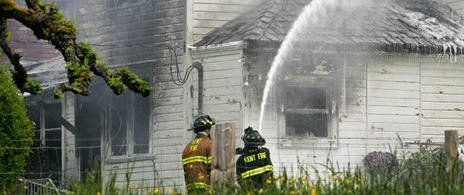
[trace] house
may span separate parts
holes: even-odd
[[[417,151],[418,145],[407,143],[431,141],[435,143],[444,142],[444,130],[458,130],[462,135],[464,126],[462,108],[464,101],[462,97],[463,70],[462,49],[464,45],[463,21],[460,15],[445,4],[429,0],[406,1],[314,1],[306,7],[311,1],[299,0],[281,1],[275,0],[264,2],[252,10],[214,30],[195,43],[196,48],[190,51],[193,61],[202,62],[204,69],[204,98],[203,112],[222,117],[223,111],[240,127],[251,126],[258,128],[266,139],[277,172],[299,165],[306,166],[310,171],[314,166],[323,174],[329,159],[342,167],[361,165],[363,157],[373,151],[409,153]],[[268,75],[277,60],[282,60],[276,72],[263,114],[263,121],[260,125],[263,93]],[[216,93],[227,94],[219,99]],[[292,25],[299,26],[292,31]],[[290,41],[285,37],[294,37]]]
[[[96,1],[70,1],[62,6],[76,21],[79,31],[79,40],[89,42],[103,60],[111,67],[126,66],[149,81],[156,88],[147,99],[128,91],[116,97],[99,78],[93,80],[92,95],[85,97],[66,93],[64,100],[52,100],[49,90],[40,97],[31,97],[31,106],[43,105],[32,99],[42,99],[47,105],[32,114],[39,123],[46,123],[47,116],[53,115],[50,129],[57,129],[60,134],[50,136],[57,142],[61,180],[85,177],[86,171],[101,170],[106,179],[116,174],[118,183],[124,183],[126,173],[130,173],[133,186],[153,186],[153,181],[163,181],[167,187],[184,185],[180,153],[193,136],[187,129],[198,114],[210,114],[220,123],[231,122],[236,124],[238,137],[244,127],[251,126],[259,129],[265,138],[277,171],[294,166],[299,163],[310,166],[324,165],[328,158],[342,166],[359,163],[368,152],[396,148],[408,152],[417,150],[417,145],[400,146],[401,142],[422,141],[443,142],[443,130],[456,129],[462,133],[464,125],[462,121],[464,67],[461,56],[464,36],[460,32],[463,25],[461,16],[444,4],[429,0],[400,1],[392,0],[383,1],[377,0],[357,2],[343,1],[343,5],[325,1],[312,13],[319,17],[319,22],[309,23],[291,44],[289,55],[284,58],[269,96],[262,125],[259,124],[262,98],[268,72],[280,47],[291,27],[310,0],[222,1],[194,0],[190,1],[172,0],[167,1],[100,0]],[[453,1],[445,1],[455,8],[460,8]],[[237,146],[242,141],[237,138]]]
[[[52,176],[54,181],[60,181],[63,186],[68,185],[70,181],[84,178],[88,172],[102,170],[106,180],[115,173],[118,177],[116,182],[125,183],[125,176],[129,171],[134,186],[148,184],[152,187],[155,182],[162,179],[167,187],[184,184],[180,156],[184,144],[193,136],[184,130],[190,125],[194,112],[184,107],[184,86],[177,86],[171,78],[169,69],[178,65],[181,71],[183,66],[188,67],[192,63],[184,53],[194,40],[259,4],[259,1],[221,2],[172,0],[168,1],[101,0],[95,1],[79,1],[45,0],[57,4],[68,19],[74,19],[79,30],[79,40],[89,42],[103,60],[112,67],[128,66],[133,71],[149,81],[155,89],[149,97],[145,98],[131,92],[126,92],[120,96],[115,96],[100,79],[96,78],[92,80],[92,95],[85,97],[66,93],[62,100],[53,99],[52,90],[60,81],[48,78],[56,68],[64,68],[64,64],[49,66],[58,62],[59,53],[44,41],[36,40],[31,31],[17,22],[10,21],[9,28],[12,32],[12,38],[9,43],[22,57],[23,63],[35,67],[49,67],[29,76],[51,83],[43,85],[46,90],[40,96],[28,96],[28,114],[37,124],[34,152],[31,156],[31,161],[39,166],[29,166],[27,177],[37,178]]]

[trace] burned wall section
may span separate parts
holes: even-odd
[[[92,93],[90,96],[76,96],[75,109],[76,114],[75,115],[76,127],[78,130],[76,133],[76,155],[80,160],[79,164],[80,176],[81,178],[85,178],[87,172],[89,172],[100,169],[101,153],[101,142],[102,132],[104,125],[104,121],[103,119],[104,113],[107,113],[107,109],[105,109],[106,101],[106,95],[108,90],[101,90],[106,88],[102,79],[94,79],[91,87]]]
[[[262,128],[268,128],[272,129],[270,135],[278,139],[310,137],[318,137],[336,139],[338,114],[344,90],[344,66],[347,60],[344,56],[334,52],[325,52],[315,51],[311,44],[303,43],[299,43],[294,45],[291,52],[277,71],[277,75],[268,100],[269,104],[266,106],[265,121]],[[257,94],[250,98],[250,104],[255,105],[253,113],[259,113],[262,99],[262,93],[267,77],[267,73],[273,61],[278,47],[278,43],[250,42],[246,52],[246,63],[252,64],[249,69],[248,80],[252,80],[249,94]]]
[[[36,127],[34,131],[33,145],[31,146],[32,152],[29,156],[28,163],[26,167],[26,172],[24,176],[25,178],[30,179],[49,178],[56,182],[60,183],[62,174],[61,167],[62,164],[61,125],[60,119],[61,115],[61,103],[59,100],[55,100],[51,91],[47,91],[39,95],[27,97],[27,114],[31,120],[35,123]]]
[[[111,67],[127,66],[151,82],[154,89],[153,95],[143,99],[148,101],[149,112],[144,111],[137,114],[147,115],[149,134],[150,142],[149,151],[139,154],[128,155],[128,151],[145,150],[142,143],[136,141],[139,134],[136,129],[140,129],[138,124],[126,124],[127,129],[133,129],[135,131],[115,134],[116,125],[108,125],[102,132],[107,142],[105,141],[102,155],[105,172],[118,172],[118,176],[125,177],[127,162],[135,160],[134,168],[131,172],[133,182],[150,180],[155,178],[155,171],[160,179],[167,179],[163,182],[168,186],[174,183],[178,184],[183,182],[182,174],[178,172],[181,168],[179,155],[181,151],[178,142],[171,140],[183,137],[182,124],[182,87],[174,84],[171,79],[170,68],[178,64],[182,72],[184,38],[185,2],[180,0],[157,1],[143,0],[139,1],[129,0],[92,0],[78,2],[78,19],[79,39],[90,43],[102,59]],[[130,138],[133,144],[125,148],[116,148],[111,146],[111,136],[119,136]],[[156,168],[151,160],[137,160],[136,156],[144,156],[148,158],[151,154],[156,156]],[[108,92],[108,103],[114,102],[123,97],[116,97]],[[119,120],[116,115],[109,113],[103,113],[109,117],[109,123],[114,120]],[[107,150],[123,150],[127,152],[111,153],[106,157]],[[136,104],[138,94],[129,96],[134,99],[129,101]],[[127,112],[140,112],[134,109]],[[110,160],[117,156],[118,161]],[[108,107],[103,109],[112,110]]]
[[[244,103],[246,114],[250,116],[245,117],[244,126],[252,126],[256,129],[258,129],[259,119],[259,115],[261,107],[261,103],[263,95],[263,91],[266,83],[267,77],[270,67],[280,45],[278,42],[248,41],[243,53],[243,73],[245,81],[248,85],[245,86],[244,91],[245,101]],[[274,110],[275,106],[275,102],[274,99],[269,99],[264,124],[262,128],[271,128],[275,129],[275,124],[267,125],[273,122],[276,118]]]

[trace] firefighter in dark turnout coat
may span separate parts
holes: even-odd
[[[193,128],[188,130],[193,130],[197,134],[195,138],[186,146],[182,154],[182,160],[183,166],[186,185],[188,190],[189,194],[205,194],[209,188],[210,182],[211,164],[212,160],[211,155],[212,141],[209,136],[209,132],[211,128],[215,123],[214,119],[208,115],[204,115],[206,116],[201,116],[196,119],[193,125]]]
[[[244,184],[251,180],[255,187],[261,187],[268,177],[272,177],[274,169],[270,157],[270,151],[266,148],[262,147],[266,142],[264,138],[260,135],[258,131],[252,129],[252,127],[248,127],[245,132],[242,138],[244,142],[245,146],[240,157],[238,159],[236,163],[236,172],[239,183]]]

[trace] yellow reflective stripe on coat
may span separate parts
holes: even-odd
[[[267,171],[273,171],[273,165],[267,165],[267,166],[256,168],[245,172],[241,174],[242,178],[246,178],[260,174],[261,174]]]
[[[188,190],[199,189],[208,189],[209,187],[209,185],[207,183],[203,182],[197,182],[193,183],[187,184],[187,188]]]
[[[206,164],[211,164],[212,160],[212,157],[208,157],[207,160]]]
[[[212,159],[210,158],[212,157],[208,157],[208,158],[204,156],[191,156],[193,157],[189,157],[182,160],[184,166],[185,165],[190,163],[199,162],[207,164],[210,164]]]

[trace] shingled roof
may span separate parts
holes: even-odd
[[[410,52],[422,52],[426,51],[431,53],[442,52],[448,50],[457,53],[461,53],[464,46],[464,25],[463,20],[458,14],[448,7],[431,0],[365,0],[362,5],[351,6],[343,5],[333,11],[318,23],[305,30],[305,34],[300,36],[301,40],[326,44],[358,44],[384,46],[388,48],[392,45],[399,45],[403,51],[406,45]],[[312,0],[267,0],[254,9],[216,29],[211,32],[193,46],[200,46],[213,45],[246,40],[271,41],[282,42],[292,25],[304,8]]]
[[[22,62],[25,66],[28,72],[29,77],[39,82],[44,90],[52,89],[57,86],[68,81],[67,72],[65,68],[66,64],[62,56],[54,58],[45,60],[37,62]]]

